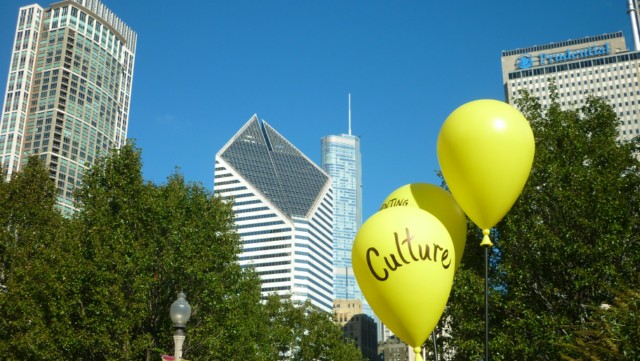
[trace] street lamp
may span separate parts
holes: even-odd
[[[175,361],[182,361],[182,347],[186,336],[185,331],[186,325],[190,318],[191,314],[191,307],[187,301],[186,296],[184,292],[179,292],[176,300],[172,304],[170,308],[170,316],[175,329],[174,337],[174,351]]]

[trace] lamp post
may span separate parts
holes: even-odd
[[[170,308],[170,316],[175,329],[174,337],[174,351],[175,361],[182,361],[182,347],[186,336],[185,331],[186,325],[190,318],[191,314],[191,307],[187,301],[186,296],[184,292],[179,292],[176,300],[172,304]]]

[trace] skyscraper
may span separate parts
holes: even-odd
[[[351,133],[351,98],[349,94],[348,119],[348,134],[325,136],[321,141],[322,167],[332,178],[334,193],[334,235],[333,239],[334,259],[334,290],[336,302],[348,303],[354,300],[361,302],[361,311],[371,318],[374,325],[378,323],[378,319],[364,297],[355,278],[352,266],[351,252],[354,240],[362,224],[362,173],[360,145],[360,139]],[[367,352],[363,347],[363,354]],[[361,345],[356,339],[356,344]]]
[[[132,80],[137,36],[128,26],[98,0],[68,0],[55,3],[46,9],[37,4],[21,7],[19,11],[0,126],[0,163],[9,177],[20,169],[30,155],[39,155],[46,163],[58,189],[58,204],[65,213],[73,212],[74,207],[72,192],[80,184],[84,171],[100,156],[105,154],[109,149],[121,147],[126,140],[128,126]]]
[[[349,130],[347,134],[325,136],[321,141],[322,167],[332,178],[334,191],[334,230],[333,235],[334,267],[334,290],[336,299],[359,299],[365,303],[365,309],[369,308],[355,279],[352,267],[351,256],[351,251],[354,239],[362,223],[362,179],[361,164],[360,141],[358,137],[351,134],[350,97],[349,98]]]
[[[333,192],[329,176],[268,124],[254,115],[215,156],[214,191],[223,197],[233,201],[236,227],[244,245],[239,262],[244,267],[253,266],[261,278],[263,296],[274,293],[281,295],[291,295],[294,301],[309,300],[322,310],[330,312],[333,304]]]
[[[543,107],[551,104],[549,82],[553,81],[556,88],[557,100],[563,109],[581,106],[588,95],[602,97],[608,100],[621,121],[619,128],[619,139],[629,139],[640,135],[640,78],[638,74],[640,70],[640,39],[638,26],[637,1],[628,1],[628,12],[631,22],[634,41],[634,50],[628,50],[622,32],[611,33],[506,51],[502,52],[502,70],[506,101],[513,104],[522,90],[526,90],[534,96],[539,98]]]

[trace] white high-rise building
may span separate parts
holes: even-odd
[[[557,100],[563,109],[577,108],[584,104],[587,96],[592,95],[606,99],[615,111],[620,121],[618,129],[620,139],[629,140],[640,135],[640,37],[638,27],[637,0],[629,0],[627,10],[631,21],[634,43],[634,50],[628,50],[622,32],[611,33],[505,51],[502,52],[502,73],[506,102],[514,104],[521,90],[525,90],[540,100],[543,106],[548,107],[552,102],[549,84],[553,83],[556,89]]]
[[[240,256],[240,264],[245,267],[254,267],[261,279],[263,296],[274,293],[291,297],[295,301],[310,300],[314,305],[327,312],[333,309],[333,192],[330,177],[321,169],[268,124],[254,115],[215,156],[214,192],[234,202],[235,224],[243,244],[243,250]]]
[[[45,161],[58,188],[58,204],[66,214],[74,210],[72,192],[80,184],[84,170],[111,148],[119,148],[125,143],[127,134],[137,34],[98,0],[67,0],[54,3],[46,9],[36,4],[19,8],[0,126],[0,163],[8,177],[17,172],[31,155],[37,155]]]

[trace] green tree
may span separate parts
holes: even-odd
[[[491,355],[493,360],[558,360],[570,344],[576,341],[571,329],[592,318],[594,308],[604,303],[612,303],[619,291],[630,287],[628,280],[635,279],[640,255],[640,165],[638,161],[638,141],[626,142],[617,139],[618,120],[612,109],[602,98],[588,97],[584,105],[573,110],[561,110],[556,97],[552,95],[552,105],[545,111],[537,100],[524,93],[517,105],[530,122],[536,141],[536,154],[530,177],[518,201],[496,228],[497,239],[491,261]],[[477,307],[479,283],[485,279],[476,266],[467,267],[464,263],[454,282],[452,323],[453,345],[459,355],[477,354],[477,344],[465,336],[473,334],[462,323],[483,318]],[[471,249],[475,238],[469,237]]]
[[[197,184],[187,184],[180,175],[171,175],[165,185],[159,186],[144,181],[142,177],[140,151],[130,144],[100,161],[85,174],[82,188],[77,195],[79,210],[71,219],[64,219],[55,209],[55,189],[44,168],[34,162],[7,182],[0,184],[2,270],[0,352],[3,356],[26,360],[59,359],[121,360],[140,359],[159,359],[160,353],[173,353],[172,326],[167,312],[179,289],[187,292],[193,310],[184,356],[205,359],[229,359],[229,354],[244,360],[253,360],[260,340],[256,324],[246,319],[261,312],[259,280],[252,271],[242,269],[236,262],[241,243],[234,229],[231,206]]]
[[[161,253],[156,259],[158,263],[156,270],[162,285],[158,292],[169,287],[175,290],[183,289],[188,292],[193,311],[192,318],[188,326],[188,335],[185,347],[185,357],[192,359],[260,360],[262,332],[267,332],[259,322],[262,309],[260,302],[260,280],[252,270],[240,267],[238,260],[241,244],[233,223],[234,216],[231,205],[198,185],[185,183],[181,175],[173,175],[165,186],[161,187],[162,201],[156,203],[161,219],[160,237],[163,241]],[[169,309],[162,305],[164,312]]]
[[[62,282],[61,276],[54,271],[61,258],[66,256],[59,249],[62,228],[67,223],[55,207],[56,197],[56,190],[42,162],[36,157],[31,157],[22,171],[13,175],[10,181],[0,181],[0,355],[20,355],[19,360],[45,359],[50,356],[62,358],[55,345],[59,332],[64,332],[55,321],[65,311],[48,302],[58,297]]]
[[[342,329],[334,323],[332,315],[307,306],[305,313],[306,319],[304,332],[301,338],[301,346],[294,360],[307,361],[356,361],[365,360],[360,351],[355,346],[354,341],[344,338]]]
[[[282,298],[276,295],[268,297],[265,304],[266,318],[269,331],[266,342],[268,360],[274,360],[287,361],[291,360],[302,361],[359,361],[364,360],[361,353],[355,346],[351,340],[344,339],[342,330],[334,321],[331,314],[317,309],[308,301],[302,304],[297,304],[286,298]]]
[[[484,320],[485,291],[484,286],[484,249],[479,246],[482,234],[474,224],[468,223],[467,243],[461,264],[454,278],[454,282],[445,311],[437,327],[438,332],[437,343],[441,360],[455,348],[455,360],[478,360],[483,358],[484,354],[485,325]],[[433,352],[433,341],[428,339],[425,345],[429,352]]]
[[[192,317],[187,329],[188,335],[184,348],[184,356],[190,358],[253,360],[256,353],[257,325],[246,320],[259,311],[259,280],[253,272],[241,268],[237,263],[240,246],[239,237],[234,230],[232,206],[197,184],[188,184],[180,174],[171,175],[166,184],[159,186],[144,182],[141,172],[140,151],[129,144],[95,166],[85,177],[83,187],[77,196],[81,208],[74,220],[73,238],[82,253],[83,271],[78,274],[78,285],[84,289],[76,296],[85,307],[79,318],[87,335],[78,351],[84,350],[86,359],[157,359],[160,352],[172,353],[172,328],[168,315],[169,306],[179,290],[184,290],[192,307]]]
[[[216,360],[273,361],[280,355],[286,359],[351,361],[362,359],[353,345],[342,342],[341,330],[332,323],[330,315],[319,311],[307,304],[296,307],[288,301],[261,300],[260,279],[252,269],[244,269],[237,263],[242,244],[235,229],[232,205],[198,184],[189,183],[178,173],[172,175],[160,186],[143,180],[141,152],[131,143],[97,162],[84,176],[82,189],[76,194],[79,210],[69,219],[62,217],[55,207],[56,190],[43,165],[36,159],[8,182],[0,183],[0,351],[3,357],[24,360],[160,360],[160,354],[173,354],[173,329],[168,311],[178,291],[185,291],[192,308],[183,356],[192,360]]]
[[[636,360],[640,358],[640,310],[640,293],[636,290],[626,290],[617,297],[612,304],[604,304],[593,308],[591,319],[571,328],[575,339],[573,343],[567,344],[562,359],[570,361],[584,360],[607,361]]]

